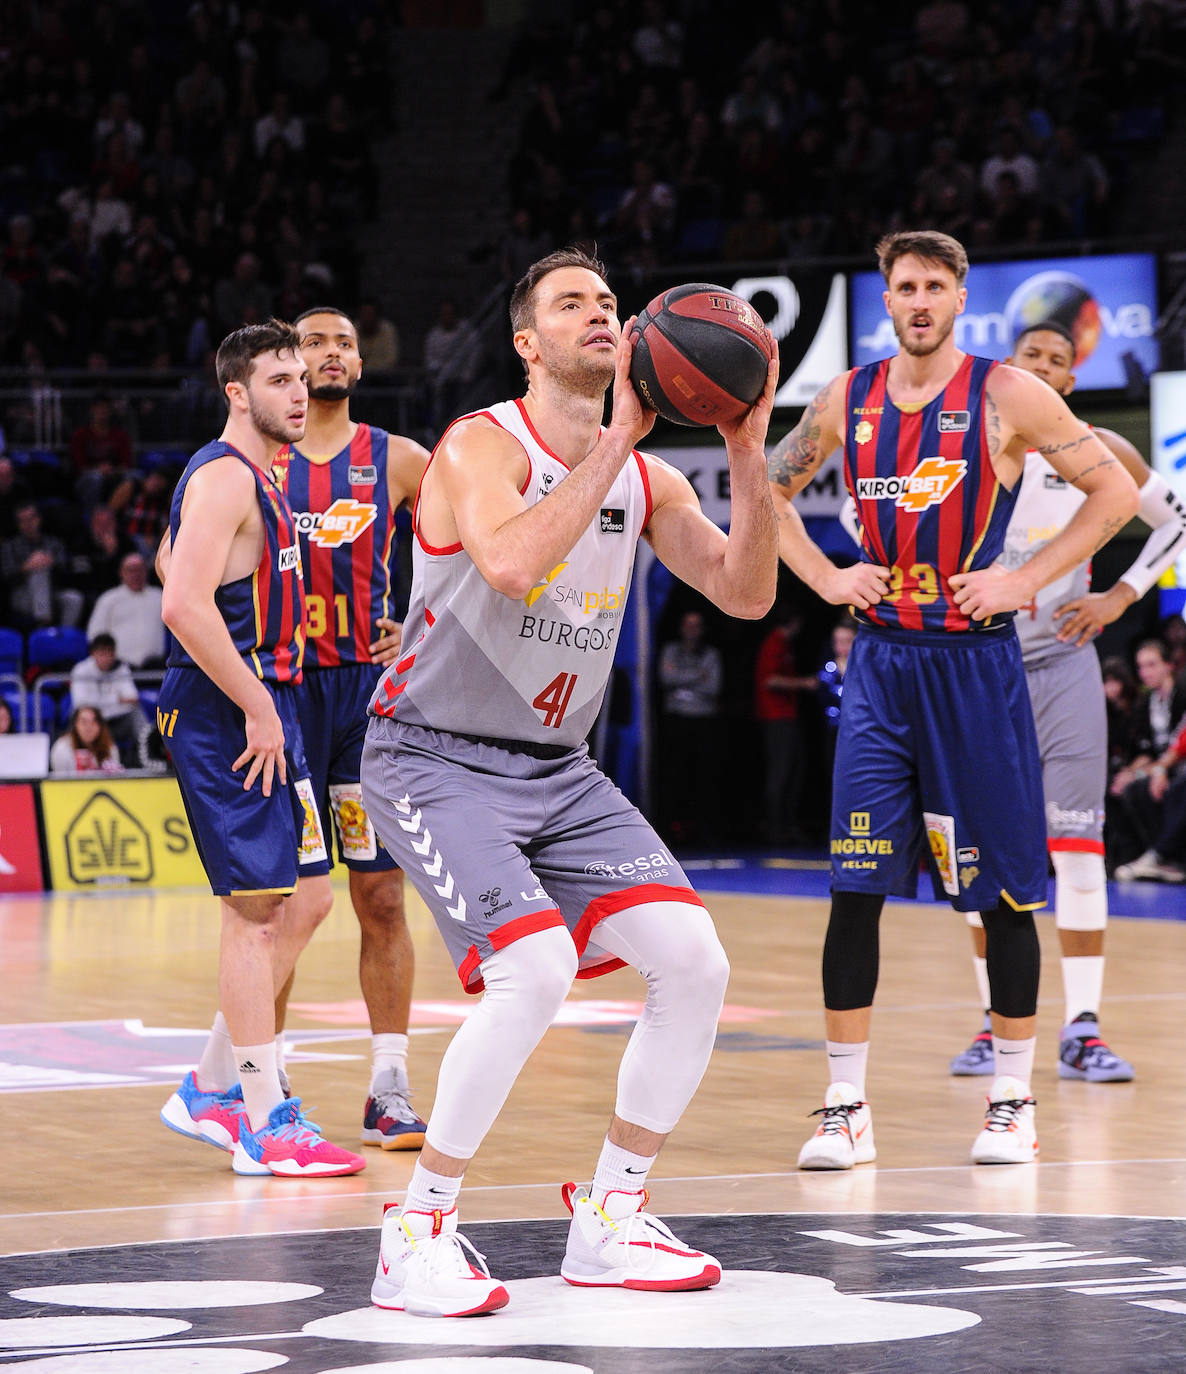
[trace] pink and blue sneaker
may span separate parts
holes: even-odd
[[[191,1071],[186,1076],[178,1089],[168,1100],[160,1113],[161,1121],[173,1131],[194,1139],[202,1140],[224,1151],[233,1151],[239,1139],[240,1129],[248,1126],[240,1084],[236,1084],[224,1092],[204,1092],[197,1087],[195,1073]]]
[[[248,1120],[244,1118],[233,1152],[232,1169],[239,1175],[290,1177],[330,1177],[354,1174],[365,1168],[365,1160],[360,1156],[334,1145],[323,1138],[317,1125],[302,1114],[300,1098],[282,1100],[272,1110],[265,1125],[253,1133]]]

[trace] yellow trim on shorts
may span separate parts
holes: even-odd
[[[275,895],[291,895],[295,890],[295,886],[258,889],[243,889],[233,890],[227,895],[234,896]]]
[[[1004,889],[1001,889],[1000,896],[1008,903],[1010,907],[1016,911],[1030,911],[1042,909],[1049,903],[1044,899],[1035,903],[1025,904],[1020,904],[1014,901]]]

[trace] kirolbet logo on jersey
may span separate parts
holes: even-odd
[[[301,573],[301,562],[299,545],[293,545],[280,548],[278,554],[278,568],[281,573],[293,571]]]
[[[376,519],[378,509],[374,504],[357,502],[352,498],[337,498],[324,512],[293,512],[297,531],[319,547],[331,549],[355,542]]]
[[[932,506],[941,504],[958,487],[968,468],[964,459],[947,459],[936,456],[922,459],[910,475],[879,476],[859,478],[857,484],[858,500],[892,500],[895,505],[912,513],[920,513]]]

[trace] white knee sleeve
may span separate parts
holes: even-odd
[[[1060,929],[1083,931],[1104,930],[1107,922],[1106,872],[1103,854],[1064,850],[1054,850],[1051,855],[1056,877],[1055,899],[1056,903],[1056,926]]]
[[[673,1129],[697,1089],[709,1062],[729,974],[728,961],[706,909],[682,902],[654,902],[627,909],[604,919],[593,932],[596,945],[640,970],[648,983],[647,1001],[620,1064],[615,1112],[621,1119],[664,1135]]]
[[[974,928],[983,928],[983,923],[980,914],[974,911],[970,911],[965,913],[968,925]]]
[[[533,933],[494,953],[481,963],[485,990],[477,1007],[457,1031],[442,1060],[434,1103],[426,1137],[430,1145],[453,1158],[468,1159],[475,1153],[499,1113],[519,1073],[561,1006],[575,977],[578,959],[570,933],[562,926]]]

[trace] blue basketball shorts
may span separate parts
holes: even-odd
[[[309,772],[332,865],[332,837],[336,836],[338,855],[349,869],[360,871],[390,871],[399,867],[378,839],[362,798],[360,779],[361,757],[367,729],[367,708],[381,670],[370,664],[349,664],[339,667],[306,670],[296,695]]]
[[[179,667],[166,671],[158,699],[158,725],[175,766],[190,828],[213,893],[223,896],[292,892],[299,878],[329,872],[321,826],[305,759],[294,687],[267,683],[284,730],[287,783],[274,777],[270,796],[265,796],[259,778],[245,792],[243,784],[247,768],[234,773],[232,765],[245,748],[245,716],[238,706],[196,668]]]
[[[936,898],[962,911],[992,910],[1003,901],[1021,911],[1046,905],[1047,873],[1042,777],[1033,717],[1017,637],[1013,628],[955,634],[903,631],[863,625],[856,637],[845,681],[835,762],[831,835],[832,888],[915,898],[921,862],[928,862]]]

